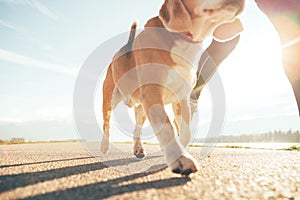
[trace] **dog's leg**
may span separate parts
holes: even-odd
[[[134,154],[137,158],[141,159],[145,157],[144,150],[142,146],[141,141],[142,128],[144,123],[146,119],[146,116],[143,109],[142,105],[138,105],[140,106],[135,107],[135,114],[136,124],[134,132]]]
[[[162,98],[159,94],[158,96],[157,94],[160,89],[154,86],[144,87],[142,93],[143,103],[144,109],[152,126],[166,159],[168,164],[174,173],[179,173],[185,175],[189,175],[189,174],[198,170],[198,164],[194,159],[185,149],[181,143],[176,136],[167,114],[164,108]],[[154,97],[153,94],[156,94]]]
[[[172,104],[173,111],[175,116],[176,125],[180,139],[181,142],[184,147],[187,147],[188,143],[190,142],[191,136],[189,124],[190,124],[191,114],[191,110],[189,105],[188,100],[182,100],[181,102],[177,102]]]
[[[181,117],[181,110],[180,103],[178,102],[174,103],[172,103],[172,107],[175,119],[174,117],[174,123],[172,123],[176,126],[175,127],[177,130],[178,136],[180,133],[180,126],[182,118]]]
[[[110,126],[110,119],[112,110],[114,109],[121,100],[120,95],[117,89],[115,91],[115,85],[112,76],[112,74],[111,65],[108,69],[106,77],[104,81],[103,88],[103,106],[102,108],[104,125],[103,123],[103,131],[104,133],[101,144],[101,151],[104,155],[105,154],[109,151],[109,142],[110,130],[109,132]]]

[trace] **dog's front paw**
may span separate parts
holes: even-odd
[[[181,174],[187,176],[190,174],[195,172],[199,170],[199,166],[197,162],[190,154],[186,153],[186,154],[180,156],[177,160],[170,164],[170,168],[172,169],[172,172]]]
[[[105,154],[109,151],[110,147],[110,144],[108,139],[104,137],[103,137],[101,145],[101,151],[104,155]]]

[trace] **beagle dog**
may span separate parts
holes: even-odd
[[[143,123],[148,119],[155,133],[168,165],[174,173],[185,175],[195,172],[199,169],[197,162],[185,149],[189,142],[191,135],[189,125],[191,118],[190,95],[196,83],[196,74],[197,68],[192,67],[201,52],[201,41],[212,35],[217,41],[226,41],[236,36],[243,30],[241,22],[238,17],[244,9],[244,0],[166,0],[161,8],[158,16],[149,20],[140,34],[135,37],[136,23],[132,25],[128,43],[117,52],[109,66],[103,85],[103,129],[104,133],[101,145],[101,152],[105,154],[109,151],[110,121],[111,111],[122,101],[127,105],[135,109],[136,126],[134,132],[134,154],[139,158],[143,158],[145,154],[140,140]],[[167,104],[171,103],[178,128],[179,137],[177,137],[164,107]]]

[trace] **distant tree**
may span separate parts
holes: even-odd
[[[23,138],[11,138],[10,143],[16,144],[20,143],[24,143],[25,141],[25,139]]]
[[[243,143],[264,142],[293,143],[300,143],[300,132],[299,130],[295,131],[290,130],[286,131],[276,130],[274,132],[270,131],[265,133],[259,134],[249,134],[229,135],[224,135],[217,138],[211,137],[213,138],[197,138],[193,141],[198,142],[206,142],[208,143],[217,141],[221,143]]]

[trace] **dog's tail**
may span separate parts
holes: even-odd
[[[134,22],[131,27],[130,34],[127,44],[128,49],[131,50],[132,48],[133,42],[136,34],[137,22]]]

